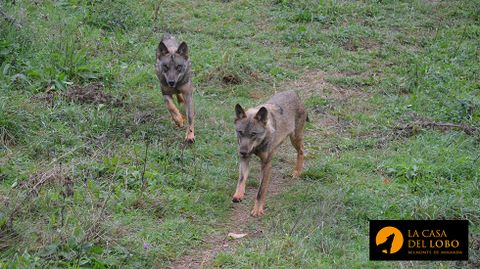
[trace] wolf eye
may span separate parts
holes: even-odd
[[[162,68],[166,71],[167,69],[168,71],[168,65],[167,64],[163,64]]]
[[[241,131],[237,131],[237,134],[240,136],[244,135],[243,134],[243,132]]]
[[[182,69],[182,65],[177,65],[176,67],[177,71],[181,71]]]
[[[256,137],[257,133],[254,133],[254,132],[250,134],[250,137],[253,137],[251,138]]]

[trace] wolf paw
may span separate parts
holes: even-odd
[[[185,143],[190,144],[196,143],[195,142],[195,136],[191,133],[189,134],[185,137]]]
[[[237,203],[241,202],[243,198],[244,197],[242,197],[238,195],[234,195],[232,199],[232,202]]]
[[[181,114],[180,116],[174,118],[174,121],[177,126],[181,128],[185,127],[184,126],[184,118]]]
[[[295,178],[299,178],[301,173],[302,172],[299,172],[295,170],[292,174],[292,177]]]
[[[251,212],[251,216],[255,217],[259,217],[263,215],[264,214],[264,210],[259,208],[254,207],[254,208]]]

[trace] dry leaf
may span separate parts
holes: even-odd
[[[240,234],[232,233],[228,233],[227,238],[228,236],[228,238],[233,240],[242,238],[246,236],[248,234],[244,233]]]

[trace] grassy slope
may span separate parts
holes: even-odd
[[[416,130],[412,136],[383,141],[382,137],[390,137],[394,126],[417,119],[451,122],[479,126],[480,112],[478,51],[480,34],[478,1],[364,1],[360,2],[318,1],[163,1],[156,16],[157,1],[71,1],[16,1],[15,5],[3,4],[1,9],[17,19],[19,30],[1,20],[0,65],[0,130],[2,146],[0,153],[0,201],[6,205],[0,209],[0,224],[4,224],[17,204],[23,205],[13,222],[13,230],[2,228],[3,241],[0,264],[78,266],[111,265],[135,267],[163,266],[200,242],[227,214],[237,175],[235,138],[232,130],[232,106],[238,102],[248,105],[259,103],[284,82],[301,78],[305,70],[322,70],[329,85],[359,94],[343,101],[319,94],[309,95],[306,102],[313,119],[307,127],[308,161],[303,180],[296,182],[290,191],[269,201],[267,214],[263,220],[267,228],[263,238],[246,241],[235,253],[221,253],[211,266],[238,267],[399,267],[400,263],[369,263],[367,247],[368,219],[404,219],[457,218],[470,220],[472,236],[479,236],[479,158],[479,139],[458,131]],[[189,43],[195,73],[197,118],[197,144],[182,151],[183,131],[173,126],[163,105],[153,68],[154,49],[163,31],[168,31]],[[98,81],[104,83],[106,92],[124,99],[124,106],[80,104],[56,97],[54,105],[32,99],[33,95],[51,89],[62,93],[70,84],[83,85]],[[30,196],[22,203],[26,190],[21,184],[35,174],[49,173],[74,178],[74,196],[62,199],[62,185],[54,182],[44,185],[37,196]],[[314,113],[319,109],[343,122],[341,130],[318,125],[324,115]],[[478,266],[480,253],[471,249],[470,263],[456,266]],[[239,79],[239,85],[224,85],[221,77],[230,75]],[[141,180],[147,143],[146,186],[143,190]],[[401,263],[405,267],[432,266],[428,263]],[[444,261],[436,267],[456,265]]]

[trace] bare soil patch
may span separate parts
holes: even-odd
[[[80,104],[99,104],[110,105],[116,107],[120,107],[124,106],[124,100],[126,96],[116,97],[104,91],[104,85],[101,83],[90,83],[92,84],[82,85],[83,86],[75,85],[71,86],[67,91],[63,92],[59,92],[49,91],[33,96],[33,99],[49,103],[53,106],[55,102],[56,98],[61,98],[68,101]]]
[[[102,104],[109,104],[115,106],[122,106],[123,104],[122,100],[114,97],[110,94],[104,92],[104,85],[100,83],[96,83],[83,86],[75,86],[70,89],[65,94],[65,98],[76,103],[85,104],[83,103]]]
[[[241,82],[241,80],[237,75],[233,74],[227,74],[222,77],[222,81],[227,84],[234,84],[234,85],[242,83]]]
[[[341,45],[344,50],[350,51],[354,52],[360,50],[358,49],[368,50],[372,50],[381,48],[381,44],[372,40],[364,38],[363,38],[359,40],[349,39],[342,43]]]
[[[357,90],[339,87],[326,81],[326,77],[342,77],[349,76],[349,74],[339,73],[330,74],[319,70],[306,70],[298,80],[290,81],[283,84],[279,87],[281,91],[288,90],[296,90],[304,100],[313,96],[319,96],[325,99],[335,101],[344,101],[354,97],[369,97],[367,93]]]

